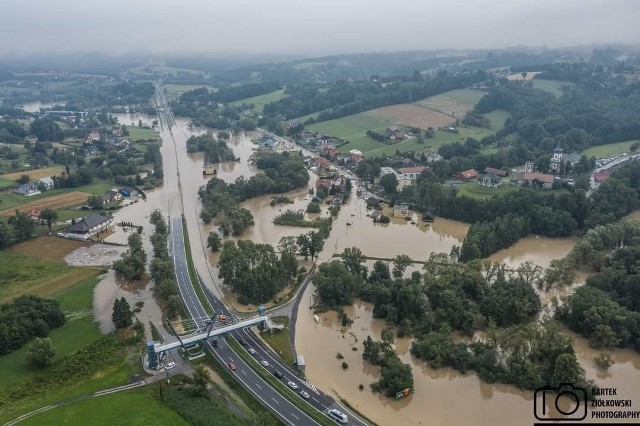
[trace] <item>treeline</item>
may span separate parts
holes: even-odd
[[[450,74],[444,71],[439,73],[437,77],[424,77],[418,73],[414,78],[408,81],[398,80],[383,85],[378,82],[364,80],[353,82],[341,80],[331,84],[326,88],[318,84],[305,84],[287,88],[286,93],[290,95],[278,101],[264,105],[264,115],[280,115],[286,119],[290,119],[313,113],[321,112],[315,120],[311,119],[307,123],[330,120],[384,106],[403,103],[408,103],[451,90],[467,87],[473,84],[487,79],[487,72],[479,70],[475,72],[465,72]]]
[[[377,132],[372,130],[368,130],[366,133],[369,137],[377,141],[381,142],[385,142],[389,139],[385,134]]]
[[[0,305],[0,356],[20,348],[34,337],[46,337],[51,329],[59,327],[65,323],[66,318],[57,301],[30,295],[18,297],[9,303]]]
[[[121,255],[121,258],[113,263],[113,268],[116,272],[117,275],[128,280],[140,280],[144,274],[146,270],[145,268],[147,257],[142,244],[141,234],[141,228],[138,228],[138,232],[131,234],[128,238],[128,243],[129,249]]]
[[[288,210],[276,216],[272,222],[276,225],[306,227],[326,229],[328,234],[332,223],[332,218],[316,218],[313,220],[305,220],[303,211],[296,211],[289,209]]]
[[[220,87],[217,91],[211,91],[204,87],[196,89],[183,93],[180,97],[180,103],[196,103],[203,104],[211,102],[223,103],[232,102],[265,94],[282,89],[282,85],[275,80],[270,82],[256,83],[250,83],[241,85]]]
[[[204,151],[205,155],[205,162],[211,163],[215,163],[227,161],[232,161],[236,159],[233,150],[229,148],[224,140],[216,140],[211,133],[206,133],[199,136],[191,136],[187,141],[187,153]]]
[[[586,280],[586,284],[567,297],[565,303],[557,310],[557,317],[573,330],[587,337],[591,345],[598,348],[628,347],[640,352],[640,294],[637,289],[640,282],[640,224],[631,220],[597,227],[589,231],[568,256],[578,264],[593,268],[597,271]]]
[[[150,277],[155,282],[154,294],[166,304],[168,310],[167,315],[174,318],[180,311],[182,306],[180,297],[178,292],[173,261],[168,252],[168,226],[162,214],[159,210],[154,210],[150,216],[150,223],[155,226],[155,231],[150,240],[153,248],[154,256],[150,266]]]
[[[34,222],[27,214],[16,210],[14,216],[9,217],[7,222],[0,221],[0,249],[6,248],[10,246],[26,240],[30,238],[33,232]]]
[[[240,302],[246,304],[257,304],[264,303],[270,300],[296,277],[298,264],[296,257],[293,253],[284,251],[278,256],[271,245],[265,244],[256,244],[249,240],[241,240],[237,242],[230,240],[224,242],[219,261],[219,277],[237,293]]]

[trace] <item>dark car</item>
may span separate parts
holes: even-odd
[[[276,370],[274,372],[275,377],[280,378],[282,378],[282,373],[280,371]]]
[[[214,347],[218,347],[218,341],[219,340],[215,339],[213,341],[212,339],[212,344]]]
[[[238,341],[241,345],[247,345],[247,343],[243,338],[239,338]]]

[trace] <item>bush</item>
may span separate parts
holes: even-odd
[[[320,213],[321,211],[321,209],[319,203],[315,202],[311,202],[306,209],[307,213]]]
[[[343,361],[341,367],[342,365],[342,368],[346,370],[347,368],[348,370],[348,365],[347,363]]]

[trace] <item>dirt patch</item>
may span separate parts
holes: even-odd
[[[374,109],[367,113],[381,118],[391,118],[399,124],[425,129],[429,127],[440,127],[451,123],[454,119],[450,116],[415,105],[409,104],[400,104]]]
[[[121,255],[126,249],[126,247],[115,246],[102,244],[93,244],[81,243],[83,245],[70,252],[64,257],[64,261],[68,264],[74,266],[111,266],[115,260],[120,259]]]
[[[45,209],[56,209],[69,207],[85,203],[90,194],[74,191],[73,192],[57,195],[36,200],[14,207],[0,211],[0,216],[10,216],[14,215],[16,209],[22,212],[28,212],[33,209],[41,211]]]
[[[13,246],[11,250],[23,255],[28,256],[57,261],[64,261],[65,257],[75,250],[80,248],[89,247],[90,243],[65,239],[56,237],[46,236],[41,236]]]
[[[40,179],[44,177],[58,175],[65,169],[59,166],[54,166],[56,167],[52,167],[41,169],[37,169],[19,172],[10,173],[10,174],[1,175],[2,178],[11,180],[15,180],[19,179],[23,175],[27,175],[30,177],[31,181]]]

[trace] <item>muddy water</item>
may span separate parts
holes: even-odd
[[[22,107],[26,112],[35,113],[40,112],[41,107],[42,108],[50,108],[57,104],[58,105],[63,105],[66,103],[63,101],[58,102],[54,103],[50,102],[46,102],[36,101],[38,102],[33,102],[25,103]]]
[[[118,123],[128,126],[138,126],[140,119],[144,125],[152,126],[153,121],[158,119],[157,117],[141,113],[112,113],[108,114],[118,118]]]
[[[576,243],[579,241],[579,237],[558,238],[554,238],[534,236],[529,236],[521,239],[510,248],[501,250],[490,256],[489,259],[498,262],[503,262],[509,267],[516,268],[521,264],[527,261],[531,261],[543,268],[549,268],[551,260],[562,258],[568,254]]]

